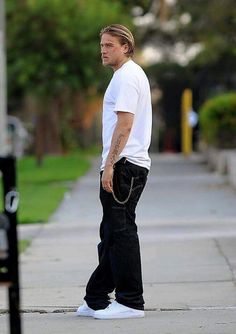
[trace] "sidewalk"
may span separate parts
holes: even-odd
[[[155,155],[151,158],[153,163],[147,186],[139,205],[137,216],[142,255],[144,291],[146,314],[145,319],[105,321],[75,317],[74,311],[82,301],[86,283],[97,262],[98,229],[101,215],[101,210],[98,195],[98,165],[99,161],[95,161],[92,170],[76,184],[72,193],[66,195],[65,199],[57,211],[51,218],[50,224],[38,227],[34,232],[32,244],[21,257],[21,289],[22,309],[26,312],[23,316],[23,334],[59,334],[90,333],[161,334],[235,334],[236,328],[236,191],[228,186],[224,177],[209,172],[201,162],[201,157],[195,155],[188,159],[178,155]],[[2,312],[0,316],[0,333],[7,334],[8,316]],[[6,309],[6,290],[0,287],[0,310]],[[24,226],[21,230],[22,237],[33,234]]]

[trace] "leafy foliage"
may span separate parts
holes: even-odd
[[[8,109],[13,112],[19,111],[22,115],[26,104],[26,97],[34,101],[34,109],[31,104],[24,116],[34,125],[36,154],[38,161],[42,161],[43,154],[50,152],[57,153],[74,145],[74,130],[70,121],[86,111],[76,102],[79,95],[84,99],[96,97],[106,84],[111,73],[104,70],[101,64],[99,40],[99,32],[104,26],[116,22],[130,26],[130,18],[119,1],[99,0],[71,0],[67,1],[61,0],[8,0],[6,4],[7,14],[7,44],[8,76]],[[44,114],[45,124],[42,119]]]
[[[229,93],[227,94],[223,94],[208,100],[202,107],[200,110],[200,122],[202,133],[203,139],[205,139],[207,143],[214,145],[221,148],[228,148],[235,147],[236,143],[236,93]]]
[[[122,14],[122,7],[118,1],[110,2],[106,0],[72,0],[68,1],[60,0],[25,0],[23,3],[16,0],[10,0],[7,7],[7,40],[8,62],[8,75],[9,89],[10,93],[16,90],[16,88],[39,95],[51,96],[59,94],[67,89],[74,90],[86,90],[91,86],[99,87],[103,81],[104,73],[100,65],[99,32],[103,26],[116,21],[123,23],[129,23],[126,15]]]
[[[178,34],[178,38],[182,40],[186,43],[199,42],[203,44],[204,48],[199,57],[196,58],[202,63],[213,62],[220,57],[224,53],[229,53],[235,56],[236,52],[235,41],[236,19],[235,21],[236,13],[235,0],[199,0],[195,1],[187,0],[179,0],[175,7],[174,16],[179,22],[177,29]],[[184,14],[186,18],[186,13],[189,17],[189,20],[184,23],[183,18]]]
[[[150,6],[152,1],[150,0],[120,0],[121,3],[127,8],[132,9],[134,7],[141,7],[145,13],[146,12],[147,12]]]

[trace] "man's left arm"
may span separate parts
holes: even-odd
[[[102,182],[102,187],[108,192],[112,192],[113,186],[113,171],[114,165],[125,146],[128,140],[130,132],[132,127],[134,116],[131,112],[117,112],[117,121],[116,126],[113,133],[110,150],[107,158],[101,182]]]

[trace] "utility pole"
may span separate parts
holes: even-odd
[[[6,66],[5,45],[5,11],[4,0],[0,0],[0,156],[2,156],[6,155],[7,151],[7,123],[6,102]]]

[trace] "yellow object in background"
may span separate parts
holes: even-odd
[[[182,152],[184,155],[188,155],[192,153],[192,128],[190,124],[189,118],[189,114],[192,109],[192,90],[190,89],[185,89],[183,92],[182,96],[181,115],[181,120],[182,148]]]

